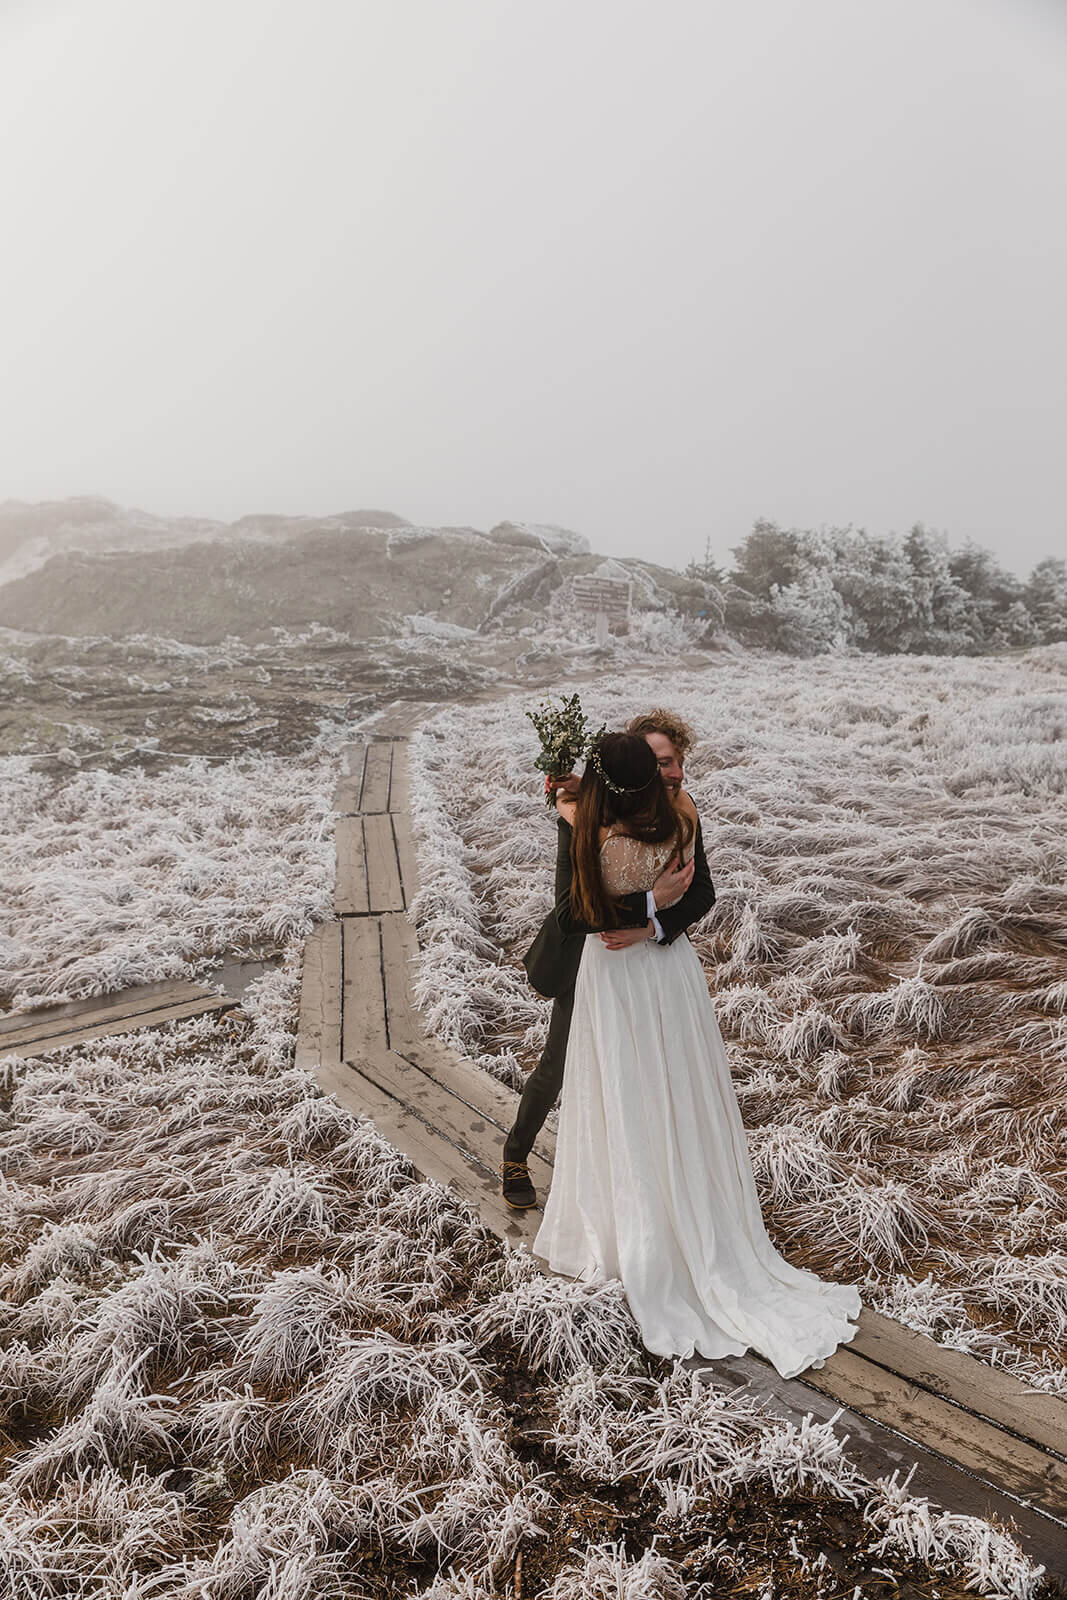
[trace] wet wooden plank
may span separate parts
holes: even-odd
[[[382,958],[390,1048],[506,1134],[512,1126],[518,1107],[518,1095],[426,1033],[410,992],[410,966],[418,951],[415,930],[403,914],[382,916]],[[555,1136],[543,1128],[534,1145],[534,1153],[546,1166],[537,1187],[547,1186],[555,1150]]]
[[[347,919],[343,924],[342,963],[342,1058],[346,1061],[356,1061],[387,1049],[384,993],[381,968],[380,929],[376,917]]]
[[[1041,1447],[1067,1457],[1067,1403],[1061,1397],[1034,1390],[1014,1376],[966,1354],[948,1348],[865,1307],[850,1349],[1022,1436]]]
[[[342,772],[335,789],[332,804],[333,809],[343,814],[354,814],[360,810],[360,800],[362,789],[365,752],[366,746],[362,744],[346,746],[342,753]]]
[[[305,942],[301,978],[299,1015],[294,1065],[313,1069],[325,1062],[339,1063],[341,1058],[341,923],[333,922],[318,926]]]
[[[968,1470],[979,1474],[1013,1495],[1031,1502],[1059,1519],[1067,1519],[1067,1464],[966,1410],[943,1399],[855,1353],[847,1345],[839,1348],[820,1370],[810,1369],[802,1375],[805,1383],[832,1396],[865,1415],[893,1427]]]
[[[211,991],[201,984],[165,981],[137,987],[116,993],[0,1017],[0,1047],[45,1040],[76,1030],[193,1000],[212,998]]]
[[[391,818],[387,813],[368,815],[363,818],[366,859],[368,906],[371,913],[403,910],[404,897]]]
[[[363,823],[361,816],[339,817],[335,827],[336,866],[334,901],[335,913],[339,916],[366,915],[369,909]]]
[[[389,796],[393,746],[389,739],[371,742],[367,747],[360,804],[360,810],[366,815],[386,812],[389,808]]]
[[[12,1045],[6,1040],[0,1042],[0,1056],[30,1057],[70,1045],[89,1041],[103,1037],[122,1034],[144,1027],[154,1026],[232,1008],[235,1003],[231,996],[223,995],[191,1000],[184,1003],[101,1022],[92,1026],[73,1027],[69,1032],[33,1041]]]
[[[316,1075],[320,1085],[355,1113],[369,1117],[383,1137],[411,1161],[419,1175],[446,1186],[473,1208],[488,1229],[513,1244],[532,1242],[540,1223],[540,1212],[513,1212],[499,1196],[499,1179],[484,1170],[477,1161],[451,1145],[356,1068],[344,1063],[319,1069]]]
[[[836,1437],[847,1438],[846,1453],[871,1480],[898,1472],[898,1483],[912,1474],[908,1491],[954,1513],[988,1518],[994,1516],[1014,1530],[1027,1556],[1059,1574],[1067,1563],[1067,1525],[1022,1502],[929,1449],[808,1385],[806,1375],[784,1380],[769,1363],[752,1351],[741,1356],[731,1356],[709,1361],[699,1356],[688,1359],[684,1364],[725,1389],[749,1393],[771,1415],[799,1424],[808,1413],[818,1422],[832,1421]]]

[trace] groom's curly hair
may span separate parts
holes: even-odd
[[[626,731],[631,734],[642,736],[652,732],[664,734],[674,746],[680,759],[684,759],[695,743],[695,734],[691,726],[679,715],[664,708],[656,707],[634,718],[627,724]]]

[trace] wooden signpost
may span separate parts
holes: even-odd
[[[601,646],[607,643],[611,621],[626,621],[629,617],[631,602],[631,585],[629,581],[589,576],[573,578],[572,583],[572,594],[580,610],[584,613],[594,615],[596,620],[596,643]]]

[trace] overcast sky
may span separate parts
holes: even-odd
[[[90,492],[168,515],[387,508],[418,522],[486,527],[503,519],[556,522],[585,533],[599,550],[683,564],[710,543],[721,558],[762,515],[789,527],[845,524],[903,532],[915,521],[990,546],[1017,571],[1067,547],[1067,5],[1061,0],[328,0],[0,0],[0,498],[42,499]]]

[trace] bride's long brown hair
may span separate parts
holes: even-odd
[[[605,891],[600,865],[600,828],[620,823],[627,834],[648,843],[662,843],[673,837],[679,855],[693,836],[691,819],[674,806],[659,773],[657,758],[644,738],[626,733],[609,733],[602,736],[587,761],[578,792],[571,846],[572,877],[571,908],[576,919],[600,928],[619,925],[619,906]]]

